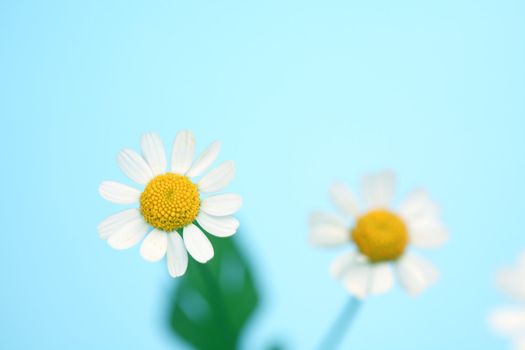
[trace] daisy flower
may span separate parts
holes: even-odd
[[[493,311],[489,316],[489,321],[492,328],[497,332],[510,338],[513,342],[513,349],[518,350],[525,350],[525,252],[523,252],[519,258],[516,266],[504,268],[497,273],[496,278],[496,284],[504,293],[518,301],[520,305],[509,307],[501,307]]]
[[[123,149],[118,155],[117,164],[127,177],[141,186],[140,190],[118,182],[110,181],[101,182],[99,193],[104,199],[117,204],[133,204],[138,206],[122,211],[105,219],[98,227],[99,236],[115,249],[127,249],[141,242],[140,253],[146,261],[160,261],[166,255],[169,274],[174,278],[183,275],[187,269],[188,253],[198,262],[205,263],[214,256],[213,248],[204,231],[221,238],[233,235],[239,227],[239,221],[232,216],[243,205],[240,195],[228,193],[211,195],[203,199],[201,195],[214,193],[222,190],[231,182],[235,173],[234,161],[226,161],[204,175],[198,181],[194,179],[204,174],[216,159],[220,149],[220,142],[213,142],[194,162],[195,138],[190,131],[180,131],[173,142],[171,161],[171,168],[167,169],[167,160],[163,144],[159,136],[154,133],[146,133],[141,140],[142,155],[130,149]]]
[[[448,235],[439,218],[439,209],[423,190],[417,190],[410,194],[397,211],[390,208],[394,194],[395,186],[395,175],[389,171],[367,176],[363,180],[362,191],[365,206],[361,210],[352,192],[343,183],[335,183],[330,190],[330,197],[344,216],[318,212],[312,214],[310,218],[310,240],[312,244],[323,247],[346,246],[350,245],[356,247],[353,251],[345,253],[334,260],[330,268],[331,275],[342,282],[348,292],[361,299],[369,295],[385,293],[392,287],[395,271],[401,285],[411,295],[418,294],[438,279],[438,272],[429,262],[407,251],[409,247],[426,248],[438,247],[446,241]]]

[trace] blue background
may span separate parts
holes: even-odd
[[[525,163],[525,2],[516,0],[488,1],[243,1],[1,1],[0,5],[1,216],[3,229],[0,240],[0,347],[4,349],[167,349],[180,346],[165,326],[166,304],[173,285],[164,264],[146,264],[139,256],[137,248],[117,253],[97,237],[96,225],[120,207],[104,202],[96,192],[99,182],[106,179],[125,181],[114,160],[120,147],[138,148],[141,133],[158,130],[168,146],[178,129],[194,130],[201,150],[216,138],[223,140],[222,159],[235,159],[239,172],[231,189],[244,195],[240,241],[255,262],[265,300],[242,341],[246,349],[259,349],[275,338],[295,349],[312,349],[344,304],[348,295],[327,273],[327,265],[339,251],[321,251],[308,246],[306,217],[312,209],[332,209],[325,193],[332,180],[342,179],[355,188],[363,174],[387,168],[397,171],[400,181],[399,201],[414,186],[425,185],[440,204],[452,238],[443,249],[424,254],[440,268],[443,279],[420,297],[410,298],[397,287],[393,293],[367,300],[343,348],[361,349],[501,349],[507,343],[487,330],[486,314],[492,307],[510,302],[493,288],[493,273],[502,265],[512,263],[525,242],[523,223]]]

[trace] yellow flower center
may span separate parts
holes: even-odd
[[[140,199],[140,209],[145,221],[155,228],[168,232],[181,228],[193,222],[199,213],[200,203],[199,193],[196,185],[189,180],[186,176],[170,173],[165,174],[157,176],[150,181],[142,193]]]
[[[370,262],[381,262],[395,260],[402,255],[408,243],[409,238],[407,229],[405,224],[399,216],[387,210],[373,210],[359,217],[355,226],[351,232],[351,236],[358,248],[360,252],[366,256]]]

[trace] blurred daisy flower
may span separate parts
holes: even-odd
[[[525,350],[525,252],[523,252],[519,258],[516,266],[504,268],[497,273],[496,278],[496,284],[504,293],[518,301],[519,305],[508,307],[501,307],[494,310],[489,316],[489,321],[492,328],[497,332],[512,339],[513,343],[513,349],[520,350]]]
[[[336,258],[330,268],[331,275],[342,282],[348,292],[361,299],[369,295],[385,293],[392,288],[394,277],[394,270],[402,287],[411,295],[418,294],[438,279],[438,271],[427,261],[407,251],[409,247],[426,248],[440,247],[447,239],[449,235],[441,222],[438,207],[423,190],[416,190],[407,197],[398,210],[390,209],[395,189],[395,175],[388,171],[364,177],[362,187],[364,207],[359,207],[355,197],[343,183],[335,183],[330,190],[330,197],[344,217],[328,213],[316,212],[310,216],[310,242],[316,246],[327,247],[353,245],[356,249]]]
[[[104,199],[117,204],[134,204],[138,207],[122,211],[107,218],[98,227],[99,236],[115,249],[127,249],[141,242],[140,254],[147,261],[159,261],[166,255],[169,274],[174,278],[183,275],[187,269],[188,253],[198,262],[205,263],[214,256],[213,246],[202,230],[219,237],[227,237],[233,235],[239,227],[239,221],[232,216],[242,205],[242,198],[236,194],[215,194],[203,199],[200,195],[213,193],[223,190],[233,179],[235,172],[234,161],[226,161],[204,175],[198,181],[194,180],[205,173],[216,159],[220,149],[220,142],[213,142],[194,162],[195,138],[190,131],[180,131],[173,142],[171,165],[168,171],[166,154],[160,137],[154,133],[146,133],[141,140],[142,155],[130,149],[124,149],[118,154],[117,163],[127,177],[142,186],[141,190],[113,181],[103,181],[99,188],[99,192]]]

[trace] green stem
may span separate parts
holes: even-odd
[[[198,264],[198,269],[200,272],[203,280],[207,287],[210,296],[209,300],[214,301],[216,321],[220,326],[225,338],[225,344],[221,344],[221,349],[229,349],[233,350],[237,348],[236,341],[236,337],[233,331],[230,320],[224,300],[224,297],[219,284],[214,275],[206,264]]]
[[[344,337],[352,323],[361,305],[361,301],[354,297],[351,297],[325,336],[318,349],[321,350],[337,349]]]

